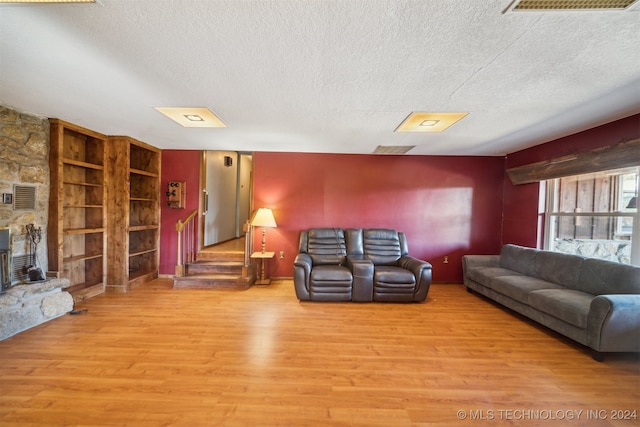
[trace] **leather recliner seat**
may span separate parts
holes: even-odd
[[[346,267],[346,257],[347,251],[344,230],[335,228],[321,228],[307,231],[301,233],[299,245],[299,253],[296,258],[294,272],[294,282],[304,283],[304,286],[296,287],[297,296],[301,300],[330,301],[350,301],[352,297],[352,291],[353,275],[350,269]]]
[[[430,283],[431,268],[423,271],[424,264],[419,260],[408,256],[408,247],[404,233],[399,233],[394,230],[369,229],[363,231],[364,252],[374,265],[373,290],[374,294],[373,299],[377,301],[405,301],[424,300],[428,289],[426,286],[416,287],[417,281],[424,280],[423,274],[428,274]]]

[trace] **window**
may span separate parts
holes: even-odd
[[[585,174],[554,179],[546,181],[547,195],[545,222],[545,249],[623,263],[640,265],[640,222],[637,205],[640,171],[639,167],[628,168]]]

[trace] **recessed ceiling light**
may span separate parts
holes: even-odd
[[[615,10],[626,9],[637,0],[514,0],[507,8],[504,12],[513,11],[535,11],[568,10],[596,10],[611,9]]]
[[[226,128],[227,126],[211,111],[205,107],[196,108],[184,107],[156,107],[155,109],[184,127],[197,127],[220,128]]]
[[[412,112],[395,130],[395,132],[441,132],[449,127],[467,115],[469,113],[440,113],[418,112]]]

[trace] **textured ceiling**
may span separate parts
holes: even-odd
[[[640,112],[640,5],[623,11],[583,12],[504,12],[512,0],[227,0],[101,0],[92,5],[0,5],[0,103],[43,116],[60,118],[106,134],[125,134],[162,148],[256,151],[371,153],[380,145],[417,146],[408,154],[459,155],[502,155]],[[443,133],[394,133],[394,129],[413,111],[470,113]],[[223,129],[183,128],[159,113],[153,107],[209,107],[230,127]]]

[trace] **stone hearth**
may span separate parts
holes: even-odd
[[[0,341],[8,338],[18,333],[69,313],[73,308],[73,299],[70,293],[65,290],[70,284],[68,279],[50,279],[44,282],[13,286],[0,296]]]

